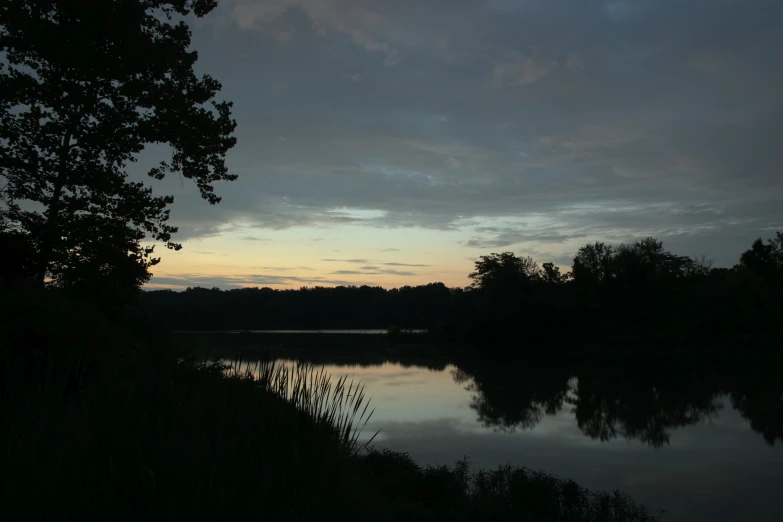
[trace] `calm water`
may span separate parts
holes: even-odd
[[[306,330],[217,330],[209,332],[201,331],[176,331],[173,333],[182,334],[193,334],[206,335],[215,334],[219,335],[224,334],[312,334],[329,335],[327,334],[338,335],[378,335],[387,333],[387,329],[330,329],[318,330],[308,329]],[[421,333],[427,330],[421,330],[411,329],[404,332],[417,333]]]
[[[409,453],[421,465],[450,463],[466,455],[474,467],[492,467],[508,463],[543,470],[575,480],[586,487],[605,490],[619,489],[650,508],[666,510],[665,521],[783,521],[783,388],[778,370],[765,363],[730,372],[678,367],[612,368],[566,368],[520,364],[455,364],[443,358],[385,360],[379,356],[348,356],[337,351],[299,352],[278,355],[282,362],[293,365],[293,358],[323,365],[334,376],[347,375],[364,383],[375,412],[364,433],[381,430],[374,444]]]

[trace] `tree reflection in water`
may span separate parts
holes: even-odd
[[[501,431],[514,431],[518,429],[532,429],[547,415],[553,415],[562,409],[569,390],[569,376],[560,370],[552,369],[545,370],[524,366],[504,365],[492,366],[483,365],[473,368],[471,373],[459,368],[452,370],[452,376],[457,383],[464,384],[466,389],[474,393],[470,407],[477,412],[479,421],[485,426]]]
[[[487,428],[509,432],[534,429],[546,416],[556,414],[567,408],[574,416],[581,432],[593,439],[605,441],[617,438],[640,441],[657,448],[669,445],[672,430],[712,420],[719,415],[724,404],[730,404],[769,445],[783,441],[783,380],[779,376],[780,360],[767,358],[748,359],[720,363],[687,358],[655,362],[648,359],[620,364],[608,364],[595,361],[576,363],[572,361],[569,365],[526,361],[495,361],[477,358],[452,360],[439,356],[419,354],[417,348],[410,351],[417,356],[402,357],[397,354],[375,350],[286,349],[282,354],[287,359],[308,362],[318,365],[380,366],[391,362],[406,367],[419,367],[442,372],[452,365],[451,378],[472,393],[471,407],[476,413],[478,421]]]
[[[752,429],[762,435],[768,444],[774,445],[776,440],[783,442],[783,393],[778,385],[778,389],[756,390],[749,390],[732,393],[730,395],[732,405],[744,418],[748,420]]]
[[[484,426],[500,431],[531,430],[547,415],[554,415],[566,408],[570,408],[582,433],[593,439],[605,441],[620,437],[645,443],[657,448],[668,446],[672,430],[716,419],[721,410],[724,398],[728,396],[731,404],[770,445],[783,440],[783,384],[774,370],[777,366],[769,361],[757,361],[755,365],[744,364],[739,367],[706,368],[696,362],[615,366],[586,365],[569,367],[526,362],[495,362],[469,360],[461,361],[452,374],[454,380],[473,393],[470,406]]]

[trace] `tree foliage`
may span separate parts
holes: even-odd
[[[574,281],[578,284],[587,285],[600,283],[612,277],[612,260],[614,253],[613,247],[600,242],[596,242],[584,246],[579,249],[573,261],[572,274]]]
[[[662,241],[652,237],[648,237],[629,244],[622,244],[617,247],[598,242],[582,246],[574,257],[572,276],[575,283],[592,294],[594,299],[615,299],[620,295],[648,298],[651,294],[670,287],[677,281],[698,273],[704,273],[706,259],[701,264],[690,258],[676,255],[664,249]]]
[[[468,277],[473,280],[473,286],[477,288],[487,290],[500,289],[505,287],[528,283],[542,279],[543,274],[540,268],[531,257],[517,257],[512,251],[481,256],[479,260],[475,262],[475,269]]]
[[[6,58],[0,66],[0,177],[4,178],[2,214],[8,229],[22,235],[35,253],[34,267],[27,267],[39,281],[49,280],[60,286],[109,283],[134,289],[151,277],[148,268],[157,263],[151,247],[145,248],[141,241],[148,239],[164,242],[168,248],[181,248],[171,237],[178,230],[167,223],[173,196],[159,196],[145,183],[129,179],[126,168],[148,144],[166,144],[172,148],[172,158],[151,169],[148,176],[160,180],[173,172],[195,181],[202,197],[213,205],[221,201],[212,188],[215,182],[237,179],[226,170],[225,155],[235,142],[229,102],[214,100],[221,86],[214,78],[194,74],[197,52],[190,50],[191,32],[182,17],[189,14],[204,16],[216,6],[215,0],[0,0],[0,52]]]
[[[779,335],[779,317],[783,307],[783,279],[765,280],[741,264],[734,268],[713,268],[708,258],[692,259],[668,252],[660,240],[650,238],[619,246],[591,243],[580,249],[568,278],[552,262],[539,266],[531,259],[508,252],[481,257],[471,275],[473,286],[464,288],[448,288],[440,283],[394,289],[371,287],[304,288],[299,290],[274,290],[270,288],[240,288],[229,290],[194,288],[180,293],[168,290],[144,292],[142,302],[150,312],[175,329],[300,329],[403,328],[429,329],[436,339],[473,343],[495,354],[540,351],[559,338],[578,353],[584,339],[646,339],[679,335],[714,336],[750,335],[759,337]],[[583,271],[576,277],[571,277],[578,266]]]
[[[775,281],[783,279],[783,232],[777,232],[775,237],[768,239],[766,245],[761,238],[756,239],[748,250],[741,255],[738,268],[750,271],[753,274],[763,279],[770,281]]]
[[[559,267],[555,265],[551,262],[547,262],[542,264],[542,277],[545,282],[553,284],[561,284],[567,281],[567,276],[561,274]]]

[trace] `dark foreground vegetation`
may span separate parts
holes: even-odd
[[[0,494],[4,515],[13,520],[51,520],[228,519],[260,515],[266,520],[482,520],[643,521],[659,519],[620,493],[606,494],[585,490],[573,482],[531,470],[507,467],[491,471],[472,471],[464,460],[444,467],[420,468],[405,454],[377,450],[360,443],[356,435],[371,414],[360,384],[335,381],[306,362],[291,371],[271,363],[229,367],[189,357],[167,333],[131,316],[112,322],[88,305],[76,305],[56,291],[3,283],[0,334],[0,395],[3,473]]]

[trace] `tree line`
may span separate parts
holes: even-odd
[[[392,327],[415,329],[425,329],[448,320],[454,301],[454,292],[462,292],[462,289],[450,289],[440,282],[414,287],[408,286],[388,290],[381,287],[360,286],[316,287],[293,290],[277,290],[269,288],[244,288],[227,290],[200,288],[189,288],[185,291],[161,290],[145,291],[140,296],[140,305],[157,317],[165,317],[167,326],[180,330],[239,329],[384,329]]]
[[[574,257],[570,273],[562,274],[550,262],[539,267],[531,258],[520,258],[509,252],[484,256],[476,264],[476,269],[470,276],[479,292],[450,326],[478,339],[514,336],[550,338],[559,333],[616,335],[679,334],[749,333],[774,331],[776,318],[783,308],[783,234],[779,233],[766,241],[757,238],[731,268],[716,268],[707,257],[696,259],[674,254],[665,249],[661,240],[650,237],[617,246],[596,242],[581,247]]]
[[[190,288],[184,291],[160,290],[142,292],[140,300],[143,307],[176,329],[281,329],[376,328],[427,329],[440,338],[454,340],[520,340],[569,334],[581,336],[606,332],[741,333],[772,330],[783,301],[783,235],[779,231],[773,239],[755,241],[732,268],[715,268],[707,258],[695,259],[676,255],[666,250],[661,240],[649,238],[617,246],[596,242],[581,247],[574,257],[571,270],[564,274],[552,263],[537,264],[533,259],[508,252],[487,254],[476,261],[469,288],[450,288],[441,283],[387,289],[367,286],[305,287],[298,290],[276,290],[269,288],[218,289]]]

